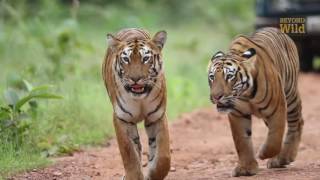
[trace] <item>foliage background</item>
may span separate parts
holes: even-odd
[[[168,88],[168,113],[171,121],[180,114],[209,104],[206,71],[208,62],[214,52],[227,49],[228,45],[232,37],[240,33],[248,33],[253,30],[254,12],[254,0],[201,0],[197,1],[187,0],[182,1],[178,0],[83,0],[79,2],[74,0],[0,0],[0,106],[4,107],[6,103],[3,93],[10,89],[15,89],[20,97],[25,93],[18,85],[25,80],[36,86],[44,84],[52,85],[51,91],[64,97],[59,100],[45,100],[37,101],[37,107],[32,115],[27,118],[28,127],[23,136],[23,141],[5,138],[7,131],[0,131],[0,176],[6,176],[11,173],[46,165],[50,162],[47,157],[65,154],[70,154],[74,151],[87,146],[102,145],[113,135],[112,116],[112,108],[107,97],[101,76],[101,65],[107,45],[106,40],[106,33],[115,33],[122,28],[133,27],[145,28],[153,34],[160,30],[166,30],[168,34],[168,39],[164,49],[165,66]],[[26,105],[22,111],[29,112]]]

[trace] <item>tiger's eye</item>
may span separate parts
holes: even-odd
[[[209,74],[209,78],[212,82],[214,79],[214,75],[213,74]]]
[[[129,63],[129,58],[127,57],[122,57],[122,59],[125,63]]]
[[[230,74],[228,74],[227,77],[227,79],[231,79],[233,76]]]
[[[147,63],[147,61],[151,58],[149,56],[145,56],[144,58],[143,56],[143,63]]]

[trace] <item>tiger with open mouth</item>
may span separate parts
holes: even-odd
[[[144,30],[132,28],[122,30],[115,35],[108,34],[107,39],[109,45],[102,68],[102,74],[109,97],[113,107],[113,120],[116,133],[117,139],[125,170],[125,175],[123,179],[130,180],[161,180],[165,178],[170,168],[170,158],[169,137],[166,113],[166,103],[167,99],[163,60],[161,52],[166,41],[167,35],[166,31],[160,31],[151,38],[148,32]],[[143,176],[141,161],[141,145],[137,127],[137,123],[143,120],[147,132],[149,145],[148,168],[147,174]]]

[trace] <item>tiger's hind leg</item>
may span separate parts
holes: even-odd
[[[145,126],[148,137],[149,146],[148,169],[147,176],[146,174],[145,180],[163,180],[166,176],[168,173],[170,169],[170,160],[171,162],[170,154],[170,150],[169,143],[170,145],[168,127],[167,122],[166,115],[163,115],[163,117],[155,122],[151,122],[149,125],[146,121]]]
[[[238,164],[232,173],[232,176],[249,176],[254,175],[257,173],[258,169],[258,164],[254,156],[253,145],[252,146],[251,133],[251,116],[245,117],[241,117],[232,113],[228,114],[228,115],[233,137],[234,142],[238,156],[239,159]]]
[[[125,170],[125,177],[122,177],[126,180],[143,180],[144,177],[143,177],[141,161],[141,146],[138,132],[136,124],[129,123],[122,120],[118,118],[114,115],[114,125],[115,127],[117,140],[120,152]]]
[[[269,168],[279,168],[284,167],[294,161],[297,155],[297,153],[299,145],[301,138],[304,121],[303,120],[301,112],[301,102],[300,98],[298,94],[296,94],[296,95],[290,98],[289,98],[287,107],[287,130],[285,140],[284,140],[282,149],[279,155],[273,158],[268,161],[267,166]]]

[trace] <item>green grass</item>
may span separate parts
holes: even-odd
[[[39,155],[40,151],[36,151],[32,146],[24,145],[23,147],[19,147],[19,149],[16,149],[15,145],[9,144],[4,144],[1,146],[0,153],[5,155],[6,156],[2,155],[1,158],[1,166],[2,164],[1,171],[4,172],[8,172],[13,171],[17,168],[22,167],[25,169],[30,169],[34,167],[46,165],[50,162],[40,156]]]
[[[254,17],[253,6],[253,1],[242,0],[236,2],[231,0],[225,1],[198,1],[193,4],[194,1],[185,4],[184,11],[174,11],[175,6],[180,5],[179,1],[169,1],[174,4],[168,8],[159,1],[158,6],[154,6],[146,1],[141,0],[129,7],[116,4],[104,6],[82,3],[77,15],[77,20],[71,18],[68,6],[62,5],[53,1],[44,1],[38,13],[31,14],[22,6],[15,6],[11,4],[0,5],[0,11],[5,10],[8,14],[0,15],[0,94],[8,87],[7,83],[12,77],[19,76],[35,84],[50,84],[54,85],[55,92],[63,96],[62,100],[41,101],[38,109],[37,116],[33,119],[29,134],[24,143],[20,144],[10,141],[0,140],[0,175],[5,176],[12,173],[46,165],[51,162],[45,157],[69,152],[84,146],[102,144],[114,134],[112,123],[112,108],[106,93],[101,76],[101,65],[106,47],[106,33],[115,32],[124,27],[143,27],[154,34],[156,31],[165,29],[168,33],[168,39],[163,51],[168,91],[168,111],[169,119],[173,121],[181,112],[188,112],[196,108],[209,105],[207,78],[207,64],[213,53],[219,50],[225,50],[233,36],[239,33],[246,33],[252,30]],[[59,42],[58,38],[70,38],[66,44]],[[4,102],[0,97],[0,105]]]

